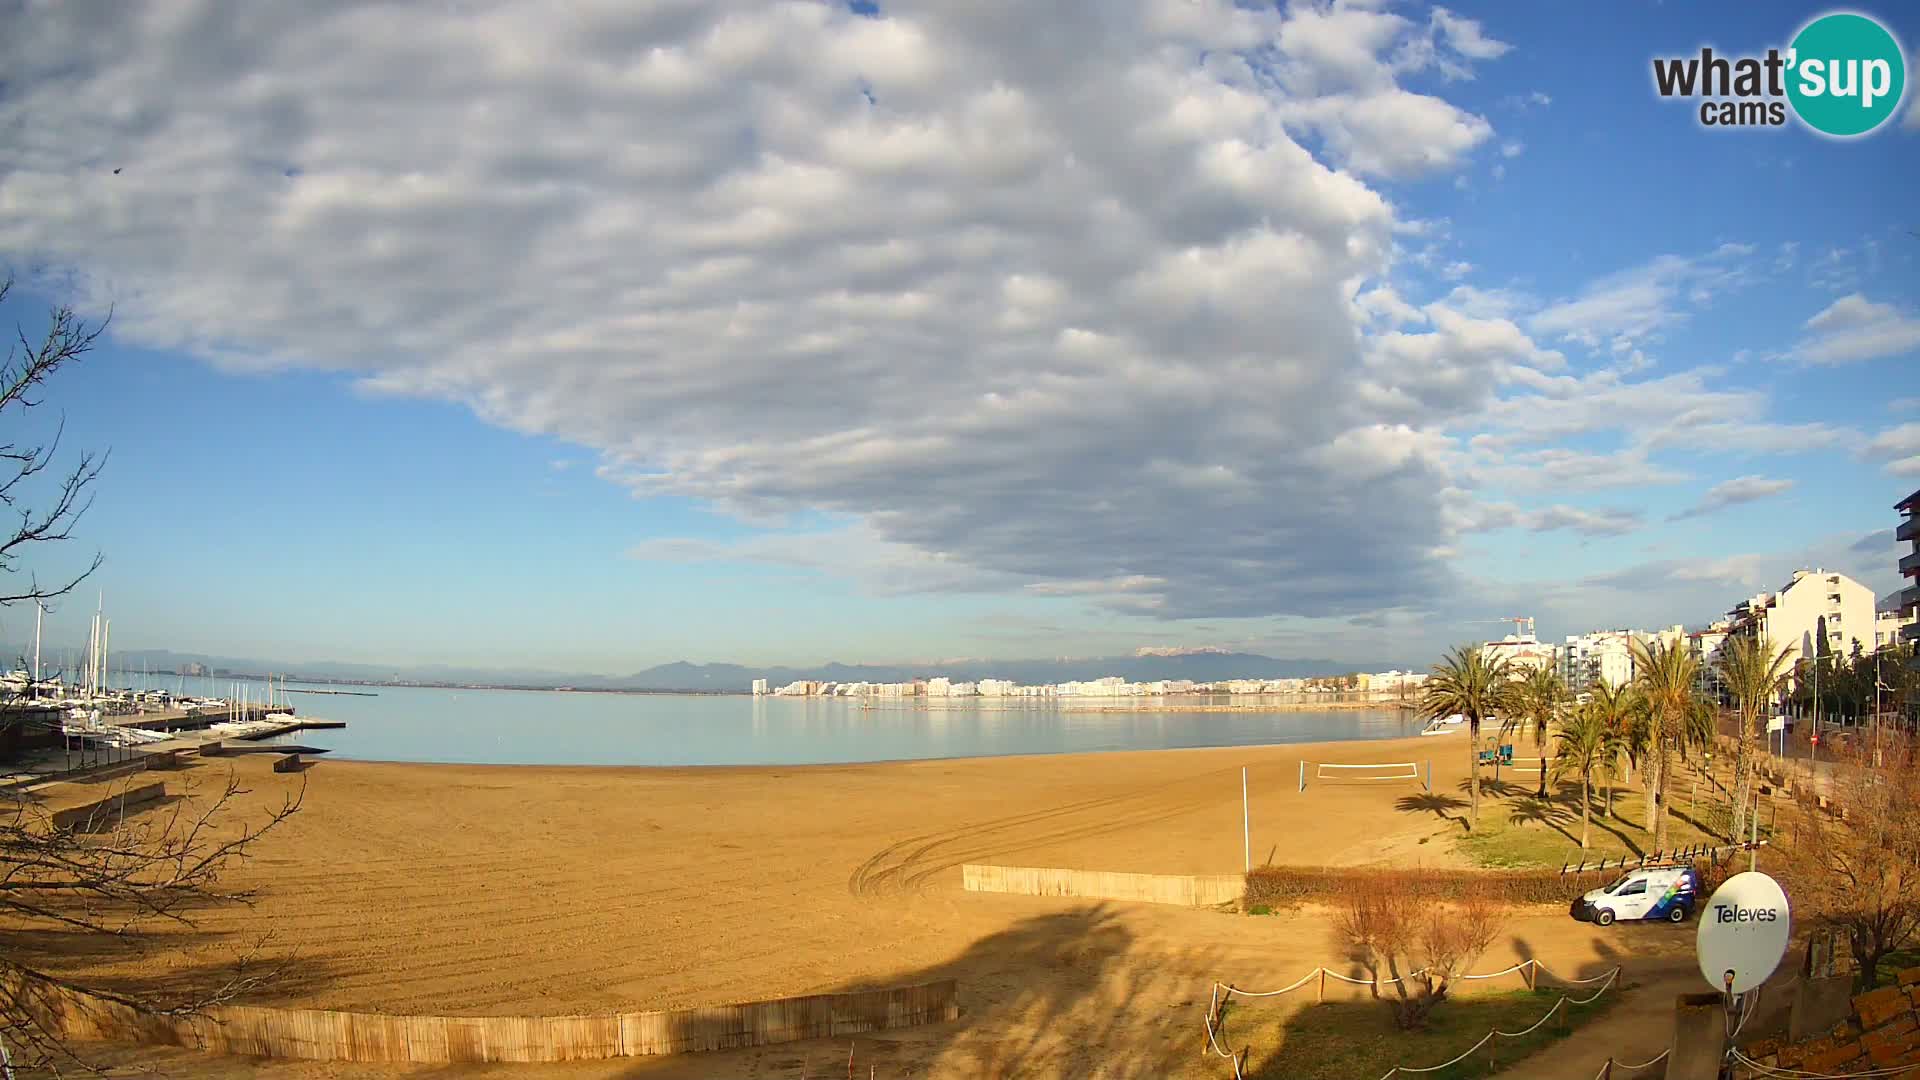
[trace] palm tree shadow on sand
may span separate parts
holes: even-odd
[[[1433,813],[1442,821],[1461,820],[1452,815],[1456,812],[1464,810],[1468,805],[1466,801],[1457,797],[1438,793],[1423,793],[1423,794],[1404,796],[1397,800],[1395,804],[1396,810],[1405,813]]]

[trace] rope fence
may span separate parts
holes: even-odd
[[[1671,1049],[1663,1051],[1658,1055],[1648,1061],[1636,1064],[1626,1064],[1617,1062],[1610,1057],[1596,1076],[1594,1080],[1620,1080],[1616,1076],[1615,1070],[1622,1069],[1632,1072],[1637,1072],[1649,1068],[1666,1060],[1671,1054]]]
[[[1352,985],[1388,986],[1425,975],[1429,969],[1420,969],[1391,979],[1353,978],[1320,966],[1284,988],[1260,991],[1242,990],[1230,984],[1214,981],[1205,1018],[1208,1055],[1227,1059],[1231,1063],[1235,1080],[1244,1080],[1243,1067],[1249,1047],[1235,1053],[1221,1044],[1224,1007],[1235,997],[1258,999],[1280,996],[1296,990],[1318,979],[1321,990],[1318,996],[1323,1001],[1325,980],[1327,976]],[[1396,1066],[1380,1079],[1387,1080],[1400,1073],[1416,1074],[1436,1072],[1457,1063],[1483,1047],[1495,1037],[1516,1038],[1531,1034],[1567,1004],[1584,1005],[1597,999],[1614,985],[1622,969],[1617,966],[1600,975],[1584,978],[1563,977],[1531,958],[1496,972],[1453,976],[1460,980],[1485,980],[1520,973],[1530,989],[1536,988],[1539,974],[1544,973],[1552,980],[1570,986],[1600,985],[1590,996],[1576,999],[1564,994],[1532,1025],[1518,1032],[1505,1032],[1495,1029],[1454,1059],[1432,1067]]]
[[[1506,1032],[1494,1029],[1468,1049],[1449,1061],[1430,1067],[1396,1066],[1383,1075],[1379,1080],[1388,1080],[1402,1073],[1415,1074],[1436,1072],[1456,1064],[1476,1052],[1496,1037],[1519,1038],[1536,1030],[1570,1001],[1576,1005],[1583,1005],[1596,1000],[1612,986],[1620,971],[1617,966],[1606,976],[1604,981],[1594,993],[1583,999],[1575,999],[1563,994],[1548,1011],[1532,1025],[1518,1032]]]

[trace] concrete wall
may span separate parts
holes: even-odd
[[[958,1016],[956,982],[948,980],[901,988],[800,997],[695,1009],[582,1016],[481,1017],[408,1016],[221,1005],[191,1017],[161,1016],[15,974],[4,989],[10,1000],[35,1014],[45,1027],[73,1039],[183,1046],[214,1052],[294,1059],[394,1063],[552,1062],[670,1054],[746,1047],[885,1030],[954,1019]]]
[[[963,886],[966,891],[1127,900],[1188,906],[1209,906],[1237,902],[1244,891],[1245,879],[1238,875],[1162,875],[967,864],[962,866]]]

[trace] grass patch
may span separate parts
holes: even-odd
[[[1874,973],[1874,986],[1893,986],[1899,979],[1899,974],[1911,967],[1920,967],[1920,944],[1910,949],[1894,949],[1880,961],[1880,970]]]
[[[1639,824],[1644,821],[1644,796],[1638,791],[1615,791],[1613,816],[1606,816],[1597,802],[1591,820],[1590,848],[1580,849],[1581,821],[1577,790],[1559,790],[1546,802],[1535,798],[1531,790],[1503,783],[1501,787],[1484,786],[1479,825],[1472,833],[1460,832],[1455,838],[1456,850],[1481,867],[1514,869],[1560,867],[1564,864],[1637,857],[1652,852],[1652,836]],[[1684,785],[1668,816],[1668,847],[1728,843],[1711,829],[1724,828],[1725,806],[1708,798],[1704,791],[1690,810]]]
[[[1492,1029],[1519,1031],[1538,1021],[1564,992],[1559,989],[1480,993],[1452,999],[1435,1009],[1427,1030],[1407,1033],[1395,1028],[1386,1004],[1369,1001],[1333,1002],[1308,1006],[1289,1015],[1261,1022],[1258,1007],[1235,1006],[1227,1022],[1230,1043],[1251,1046],[1248,1080],[1348,1080],[1380,1076],[1395,1066],[1429,1067],[1458,1055]],[[1620,1000],[1621,986],[1584,1005],[1566,1004],[1554,1018],[1524,1037],[1493,1039],[1493,1068],[1489,1067],[1488,1047],[1483,1047],[1466,1060],[1439,1072],[1419,1074],[1426,1080],[1463,1080],[1490,1075],[1561,1039],[1581,1025],[1611,1010]]]

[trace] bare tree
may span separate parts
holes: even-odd
[[[65,424],[61,424],[45,442],[0,441],[0,504],[17,515],[10,533],[0,527],[0,573],[11,575],[23,572],[23,559],[37,544],[69,540],[72,528],[92,503],[87,490],[105,465],[105,456],[83,453],[61,478],[50,499],[37,504],[29,499],[35,480],[53,464]],[[51,375],[90,352],[107,323],[88,324],[64,305],[50,311],[46,331],[36,339],[19,328],[0,368],[0,418],[40,406],[36,392]],[[43,586],[29,570],[27,584],[0,589],[0,607],[26,601],[43,602],[68,593],[100,566],[102,557],[97,553],[88,568],[57,587]],[[11,291],[12,280],[0,280],[0,301]]]
[[[1371,992],[1376,1000],[1386,1000],[1400,1029],[1424,1028],[1433,1009],[1446,1000],[1452,985],[1474,965],[1500,933],[1506,921],[1507,910],[1481,891],[1442,897],[1435,881],[1422,882],[1419,871],[1411,871],[1402,879],[1373,874],[1355,883],[1336,914],[1336,929],[1351,943],[1359,963],[1372,975]],[[1381,983],[1389,984],[1394,996],[1382,997]]]
[[[1846,933],[1859,967],[1862,986],[1870,989],[1877,981],[1879,964],[1887,955],[1920,936],[1920,758],[1911,739],[1901,736],[1882,746],[1878,765],[1869,750],[1857,751],[1835,763],[1826,795],[1815,794],[1813,785],[1804,786],[1789,836],[1776,844],[1786,860],[1785,877],[1798,913]]]
[[[101,809],[78,821],[62,823],[32,798],[11,796],[0,809],[0,940],[0,1030],[16,1066],[57,1068],[61,1063],[86,1064],[66,1046],[59,1019],[61,991],[77,991],[164,1016],[195,1013],[257,988],[278,974],[279,967],[261,965],[259,945],[240,953],[229,970],[208,984],[131,995],[107,991],[37,967],[30,956],[39,939],[79,933],[96,946],[136,956],[146,946],[145,932],[157,925],[192,929],[205,912],[217,906],[253,903],[254,890],[228,888],[223,879],[264,834],[300,810],[305,780],[255,821],[241,821],[235,803],[250,794],[231,772],[215,794],[177,798],[167,807],[146,812]]]
[[[230,773],[221,791],[207,799],[186,795],[161,808],[124,813],[117,799],[84,820],[68,821],[17,788],[0,795],[0,1035],[12,1065],[57,1067],[61,1062],[82,1063],[65,1046],[59,1006],[64,992],[83,991],[144,1010],[175,1014],[197,1011],[252,989],[274,972],[260,970],[253,952],[242,953],[231,974],[206,985],[147,995],[112,994],[79,984],[33,959],[63,937],[77,936],[92,948],[139,950],[150,924],[193,926],[195,918],[213,905],[250,902],[250,892],[225,888],[222,876],[267,832],[298,810],[305,783],[252,825],[237,819],[235,801],[247,794]],[[54,465],[63,424],[45,441],[9,438],[0,442],[0,503],[16,515],[10,530],[0,525],[0,574],[26,576],[0,591],[0,604],[41,603],[69,592],[102,564],[98,553],[84,572],[45,586],[29,566],[29,556],[68,538],[90,504],[89,490],[105,459],[85,453],[50,486],[38,480]],[[0,418],[16,418],[41,404],[38,393],[52,375],[91,351],[106,323],[89,325],[64,306],[51,311],[45,333],[34,338],[21,329],[0,366]],[[0,726],[15,719],[0,705]],[[8,294],[12,282],[0,280],[0,300]]]

